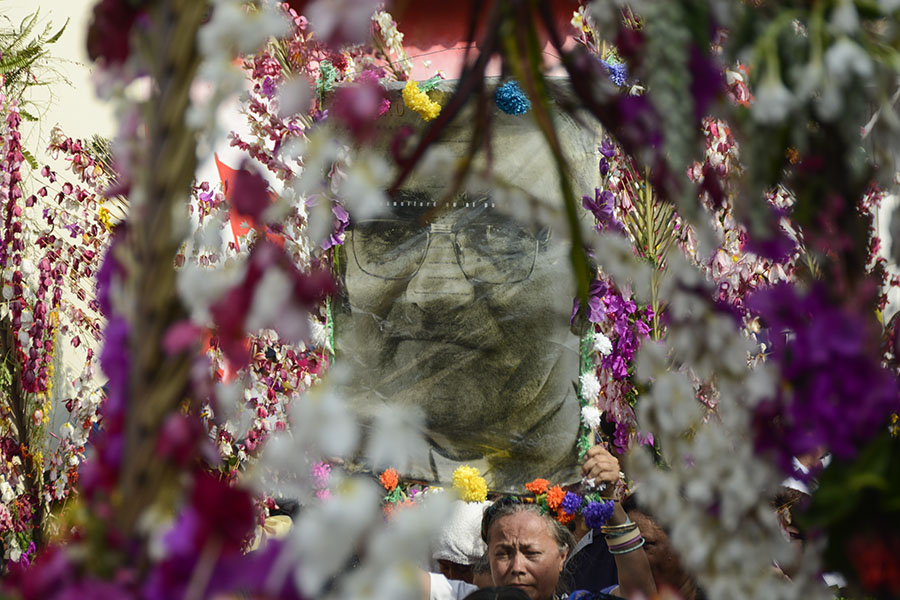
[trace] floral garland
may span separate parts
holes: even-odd
[[[638,395],[633,378],[634,372],[633,359],[642,342],[648,338],[653,312],[649,306],[640,306],[632,300],[624,298],[608,277],[600,274],[591,287],[588,305],[585,316],[590,325],[582,340],[582,366],[579,381],[579,399],[581,403],[582,431],[578,439],[580,457],[597,442],[595,434],[600,428],[604,419],[615,427],[612,442],[618,454],[625,453],[633,442],[653,445],[653,436],[639,431],[634,411]]]
[[[18,130],[20,119],[17,106],[0,98],[3,108],[2,157],[3,185],[0,191],[6,216],[3,226],[3,314],[9,319],[11,351],[2,368],[3,400],[0,404],[0,517],[0,542],[5,560],[26,565],[45,528],[45,519],[54,507],[67,500],[77,484],[88,436],[99,421],[103,393],[94,380],[94,354],[103,321],[92,288],[101,253],[109,239],[109,230],[104,226],[101,203],[111,180],[110,169],[95,145],[68,138],[56,127],[51,132],[48,153],[64,159],[75,178],[68,180],[46,166],[36,171],[31,182],[37,190],[28,196],[20,170],[23,162]],[[54,372],[60,342],[66,341],[84,357],[84,369],[72,383],[72,390],[53,388]],[[52,411],[69,415],[56,432],[47,429]]]
[[[531,500],[540,507],[542,514],[548,514],[563,524],[569,524],[579,513],[584,517],[587,527],[598,530],[612,515],[614,508],[614,503],[613,499],[603,498],[599,493],[591,492],[581,495],[572,491],[566,491],[559,485],[551,485],[547,479],[538,478],[524,485],[525,489],[535,497]]]
[[[564,525],[570,523],[579,514],[583,516],[588,527],[598,529],[612,516],[615,500],[601,496],[599,492],[590,492],[582,494],[565,490],[559,485],[551,485],[547,479],[538,478],[523,485],[529,495],[523,498],[525,502],[534,503],[539,507],[542,514],[548,514]],[[412,506],[427,494],[445,492],[441,487],[429,487],[421,482],[401,478],[395,468],[388,468],[379,474],[379,481],[386,493],[382,499],[384,515],[391,516],[396,509]],[[478,469],[467,465],[460,465],[452,475],[453,493],[465,502],[482,503],[489,499],[486,482]]]

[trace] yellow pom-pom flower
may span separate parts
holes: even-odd
[[[452,476],[453,487],[458,491],[462,500],[468,502],[484,502],[487,498],[487,487],[485,479],[480,474],[479,469],[466,465],[462,465],[455,470]]]
[[[432,120],[440,114],[441,106],[436,102],[430,99],[426,93],[420,90],[416,81],[409,79],[402,91],[402,97],[406,106],[420,115],[426,121]]]

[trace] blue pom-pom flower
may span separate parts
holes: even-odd
[[[612,516],[614,509],[614,504],[610,499],[603,502],[590,501],[582,512],[587,527],[594,529],[599,529]]]
[[[525,113],[531,109],[531,103],[516,81],[509,81],[497,89],[495,95],[495,102],[497,106],[502,112],[512,115],[520,115]]]
[[[601,64],[606,68],[610,80],[617,86],[621,87],[627,84],[628,77],[627,68],[624,63],[614,63],[603,60],[600,60]]]

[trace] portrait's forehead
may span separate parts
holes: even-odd
[[[396,191],[388,201],[386,212],[391,216],[401,218],[415,218],[432,220],[435,218],[453,213],[466,214],[480,214],[495,213],[497,208],[495,200],[488,194],[471,195],[467,194],[460,194],[447,200],[437,191],[426,188],[414,188]]]
[[[507,115],[495,108],[490,117],[490,156],[480,150],[472,160],[470,173],[476,173],[483,179],[485,190],[497,184],[508,191],[525,193],[540,204],[539,214],[562,214],[563,207],[560,184],[554,157],[533,114]],[[550,80],[551,111],[560,145],[568,162],[576,195],[592,193],[600,184],[598,147],[602,138],[600,128],[587,118],[582,120],[566,113],[559,107],[570,93],[568,82]],[[463,106],[460,113],[442,131],[440,137],[432,146],[432,150],[459,162],[472,151],[471,141],[476,120],[474,102]],[[390,112],[378,121],[377,127],[382,130],[384,144],[391,144],[397,131],[410,128],[422,135],[428,126],[419,116],[405,108],[400,93],[401,84],[389,84],[388,95],[392,104]],[[451,183],[454,167],[442,163],[442,168],[432,171],[417,168],[408,177],[405,186],[417,190],[431,190],[431,200],[438,200]],[[442,106],[447,104],[454,92],[456,81],[444,81],[428,94]],[[503,82],[495,81],[489,87]]]

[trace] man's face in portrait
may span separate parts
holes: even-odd
[[[545,228],[524,227],[498,211],[490,199],[462,199],[437,208],[428,192],[414,190],[398,194],[384,216],[352,223],[345,242],[345,286],[351,314],[340,317],[336,324],[340,357],[352,364],[353,380],[347,391],[353,406],[364,415],[384,403],[419,407],[425,415],[426,437],[432,449],[428,457],[414,457],[411,475],[448,482],[454,466],[464,463],[481,466],[490,486],[511,489],[536,476],[572,476],[575,467],[574,444],[578,429],[578,405],[571,382],[577,378],[577,339],[569,332],[572,286],[567,244]]]

